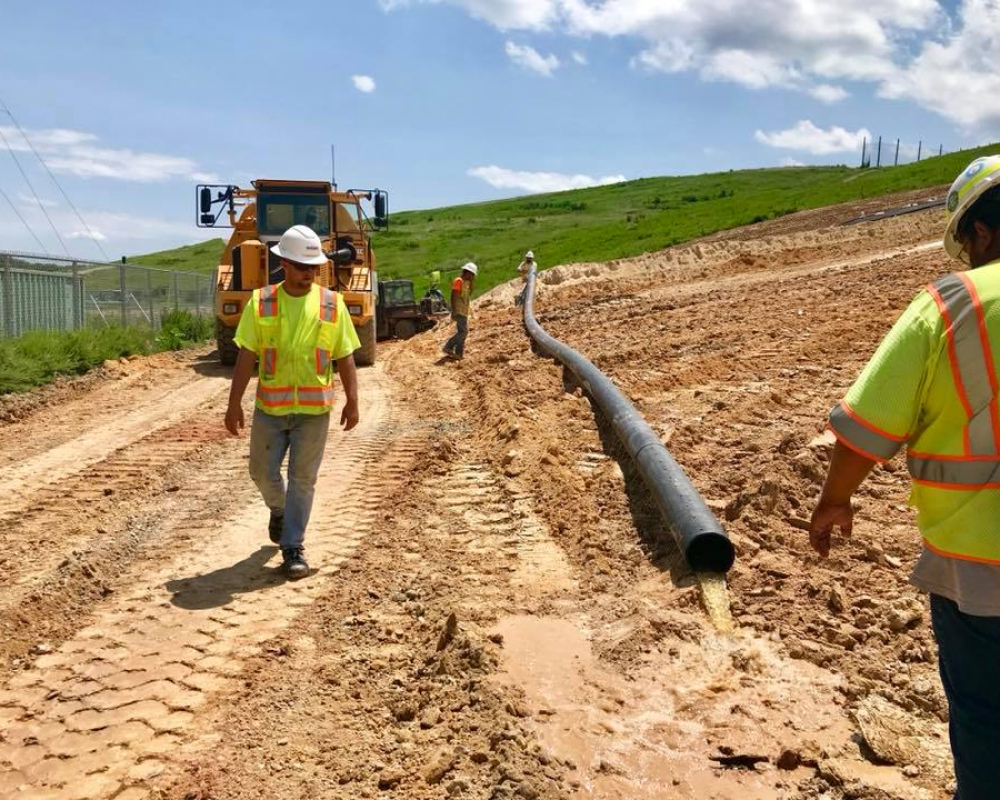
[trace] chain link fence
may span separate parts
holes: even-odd
[[[15,337],[32,330],[70,330],[93,325],[145,325],[159,330],[165,313],[175,310],[185,310],[197,316],[214,314],[214,276],[120,263],[112,264],[6,251],[0,251],[0,337]]]

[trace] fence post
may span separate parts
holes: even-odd
[[[145,270],[146,278],[146,283],[147,295],[151,325],[154,330],[157,328],[155,314],[154,299],[152,285],[151,271],[147,269]]]
[[[174,298],[174,311],[178,310],[179,306],[179,295],[178,278],[178,274],[176,271],[172,273],[173,294]]]
[[[82,293],[80,284],[79,265],[75,260],[72,264],[72,304],[73,308],[72,317],[72,329],[78,329],[82,327]]]
[[[5,334],[9,337],[15,337],[15,328],[13,294],[13,275],[10,263],[10,257],[5,254],[0,254],[0,262],[2,262],[3,282],[3,297],[2,297]]]
[[[127,288],[126,281],[126,263],[124,255],[119,266],[120,300],[120,318],[123,328],[127,323],[127,316],[126,293]]]

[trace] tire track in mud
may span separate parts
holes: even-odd
[[[206,377],[161,394],[159,400],[116,419],[112,423],[98,426],[52,448],[5,466],[0,481],[0,524],[29,504],[37,506],[45,500],[38,497],[39,490],[60,484],[87,468],[112,458],[116,452],[166,429],[176,430],[175,437],[184,432],[183,419],[194,415],[199,407],[216,400],[228,389],[228,381],[221,377]]]
[[[132,589],[106,602],[89,625],[55,651],[39,657],[33,668],[17,673],[0,693],[0,725],[5,732],[0,748],[0,798],[137,798],[149,796],[151,783],[175,759],[199,746],[210,746],[211,738],[198,744],[197,723],[202,709],[230,685],[244,661],[322,594],[327,578],[351,556],[374,522],[377,510],[423,447],[429,428],[411,422],[392,405],[390,381],[378,370],[362,373],[362,423],[348,435],[331,432],[307,539],[307,555],[317,569],[306,581],[286,583],[272,561],[278,550],[266,540],[267,509],[247,487],[250,478],[241,470],[236,504],[226,516],[213,516],[210,491],[203,492],[160,535],[184,538],[187,548],[131,577]],[[231,482],[233,458],[228,458],[219,471]]]

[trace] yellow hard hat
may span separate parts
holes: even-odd
[[[955,179],[947,195],[946,208],[950,215],[948,226],[944,236],[944,247],[949,256],[960,261],[968,262],[968,256],[964,251],[963,245],[956,237],[959,224],[963,216],[986,191],[1000,184],[1000,154],[976,159]]]

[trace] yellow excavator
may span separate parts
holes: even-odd
[[[370,244],[370,230],[388,227],[388,193],[381,190],[360,190],[338,191],[331,182],[259,179],[252,182],[252,190],[232,185],[200,184],[197,188],[198,207],[197,226],[234,228],[217,268],[215,297],[216,335],[219,356],[222,364],[234,365],[238,350],[233,339],[241,314],[254,289],[284,280],[279,259],[269,250],[285,230],[297,224],[307,225],[319,235],[329,261],[317,274],[317,282],[342,294],[361,343],[354,360],[360,365],[374,365],[376,357],[378,288],[375,257]],[[369,220],[362,207],[362,200],[374,203],[374,217]]]

